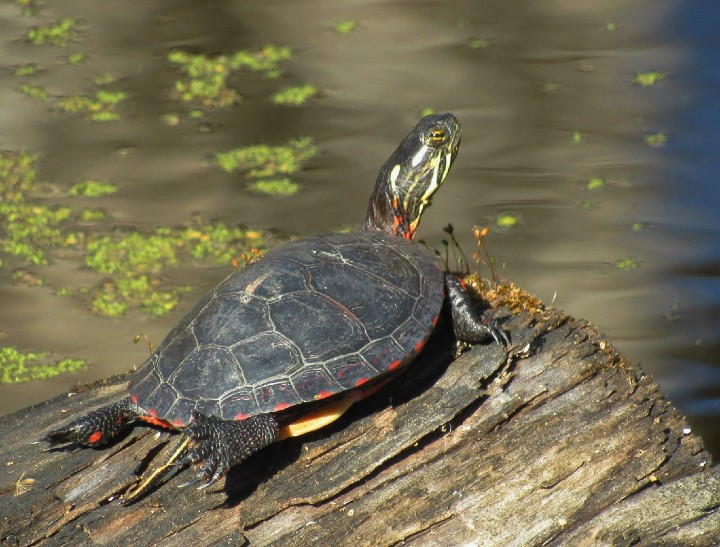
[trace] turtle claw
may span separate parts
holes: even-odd
[[[198,489],[207,488],[224,477],[229,468],[243,461],[250,455],[276,440],[279,434],[279,429],[275,417],[270,414],[257,415],[241,421],[224,420],[214,416],[208,416],[193,409],[191,422],[184,428],[183,433],[187,438],[187,451],[182,458],[176,460],[172,463],[179,466],[193,464],[198,466],[195,478],[181,485],[183,487],[203,483]]]
[[[489,335],[493,338],[496,343],[505,347],[506,349],[510,344],[510,340],[506,332],[499,325],[496,320],[493,320],[485,324],[485,326]]]
[[[180,488],[184,488],[192,486],[202,481],[202,479],[201,478],[196,476],[196,477],[184,483],[178,485],[177,487]]]

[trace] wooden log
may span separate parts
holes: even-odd
[[[711,467],[710,457],[681,414],[665,399],[652,379],[622,358],[592,326],[554,310],[508,311],[508,299],[499,297],[485,314],[499,319],[513,341],[509,356],[496,344],[475,347],[454,360],[447,330],[435,333],[418,363],[386,388],[352,408],[338,423],[309,436],[272,445],[231,471],[225,482],[205,490],[176,487],[192,475],[184,470],[131,506],[123,507],[115,500],[140,472],[155,465],[176,445],[176,436],[138,427],[105,449],[51,450],[31,442],[72,417],[123,396],[126,377],[120,377],[0,418],[0,542],[7,544],[77,545],[81,544],[196,545],[390,545],[403,542],[421,545],[629,545],[637,543],[711,545],[720,539],[720,471]]]

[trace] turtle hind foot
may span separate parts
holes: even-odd
[[[242,420],[234,421],[206,415],[193,409],[191,423],[182,431],[188,438],[187,451],[183,458],[176,461],[176,465],[194,464],[198,466],[195,478],[180,486],[188,486],[201,483],[200,489],[209,486],[223,477],[231,467],[242,462],[251,455],[279,439],[280,433],[278,422],[273,414],[261,414]]]
[[[129,397],[115,403],[102,407],[76,419],[61,428],[48,432],[39,440],[53,446],[67,443],[71,443],[94,447],[102,445],[108,442],[125,428],[127,424],[135,420],[138,416],[137,407]]]

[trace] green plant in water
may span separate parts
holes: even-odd
[[[34,166],[37,156],[23,152],[2,152],[0,156],[0,251],[23,258],[32,264],[47,264],[46,248],[65,245],[66,237],[63,232],[64,224],[73,217],[74,211],[69,207],[51,207],[29,201],[28,196],[42,190],[46,185],[37,181]]]
[[[614,264],[616,268],[627,271],[634,270],[638,268],[638,264],[634,259],[630,258],[627,258],[619,260]]]
[[[237,91],[227,86],[227,81],[233,72],[244,69],[259,73],[268,78],[277,78],[280,74],[279,63],[292,57],[290,48],[269,45],[258,51],[251,52],[242,50],[230,55],[208,56],[201,54],[193,54],[180,50],[174,50],[168,54],[168,60],[177,65],[186,77],[175,82],[171,96],[184,102],[208,108],[232,106],[237,97]]]
[[[30,29],[27,33],[27,39],[34,45],[38,45],[49,44],[62,47],[66,46],[68,42],[77,38],[77,30],[76,32],[77,21],[72,18],[66,18],[54,25],[41,26]]]
[[[663,72],[651,71],[653,72],[640,73],[636,75],[633,79],[633,83],[637,84],[643,87],[647,87],[651,86],[664,79],[666,76]]]
[[[127,95],[122,91],[113,91],[101,89],[96,92],[94,97],[80,95],[72,96],[58,100],[57,105],[59,109],[65,112],[83,114],[93,121],[100,122],[120,120],[120,115],[117,111],[117,105],[125,99]]]
[[[67,60],[68,64],[73,65],[78,65],[84,63],[87,59],[86,55],[81,52],[75,52],[67,55]]]
[[[49,99],[49,95],[46,89],[42,87],[29,84],[22,84],[20,87],[21,91],[26,95],[32,98],[41,100],[46,101]]]
[[[191,289],[181,286],[167,286],[162,282],[161,275],[167,268],[178,265],[184,257],[219,266],[225,266],[254,249],[264,247],[263,233],[237,227],[231,228],[220,222],[198,222],[192,226],[184,228],[174,228],[160,227],[150,234],[135,232],[101,236],[88,241],[86,248],[85,264],[99,273],[111,276],[91,293],[91,307],[97,313],[110,316],[121,315],[134,308],[155,315],[166,315],[178,305],[181,295]]]
[[[517,225],[519,220],[516,214],[510,213],[500,213],[496,219],[496,224],[499,228],[504,229],[508,229],[513,227]]]
[[[34,380],[43,380],[53,378],[61,374],[75,372],[87,367],[86,361],[82,359],[73,359],[51,360],[48,353],[34,352],[23,353],[12,347],[1,347],[0,352],[0,383],[5,384],[28,382]]]
[[[661,131],[657,133],[645,135],[645,139],[646,143],[652,147],[659,148],[665,145],[667,141],[667,135]]]
[[[283,178],[279,179],[262,179],[251,182],[249,185],[250,190],[256,193],[264,195],[281,196],[285,197],[295,195],[299,190],[299,184],[296,183],[287,178]]]
[[[37,72],[37,66],[31,62],[30,64],[20,65],[15,68],[15,76],[20,77],[25,77],[33,75]]]
[[[335,31],[341,34],[347,34],[351,32],[357,28],[357,22],[350,20],[346,21],[343,21],[336,24],[334,28]]]
[[[273,102],[278,105],[301,106],[318,93],[318,89],[311,85],[304,85],[302,86],[295,86],[285,88],[273,94],[272,99]]]
[[[95,198],[116,193],[118,191],[118,187],[111,183],[103,182],[89,179],[75,184],[68,190],[68,194],[72,196],[77,196]]]
[[[588,181],[587,185],[587,189],[590,190],[596,190],[601,188],[605,186],[605,181],[603,178],[599,177],[593,177]]]
[[[227,172],[244,171],[249,179],[264,178],[293,174],[301,168],[302,163],[316,155],[317,150],[310,137],[303,137],[289,141],[286,145],[280,146],[255,145],[236,149],[223,153],[218,153],[215,157],[217,165],[223,170]]]

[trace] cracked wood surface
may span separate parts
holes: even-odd
[[[678,411],[665,399],[651,379],[625,361],[593,327],[549,309],[534,319],[526,312],[512,315],[503,308],[486,312],[499,318],[513,341],[509,358],[497,345],[477,346],[452,361],[448,332],[440,329],[410,370],[376,395],[356,405],[337,423],[323,431],[273,445],[232,470],[225,482],[204,491],[176,488],[190,476],[186,470],[128,508],[113,501],[135,478],[134,472],[154,466],[175,445],[177,437],[139,426],[106,449],[56,450],[46,452],[32,441],[75,415],[122,397],[126,378],[115,378],[79,393],[58,398],[0,419],[0,544],[78,545],[82,544],[185,545],[389,545],[403,543],[422,545],[631,545],[636,543],[710,545],[720,541],[720,472],[710,467],[710,457]]]

